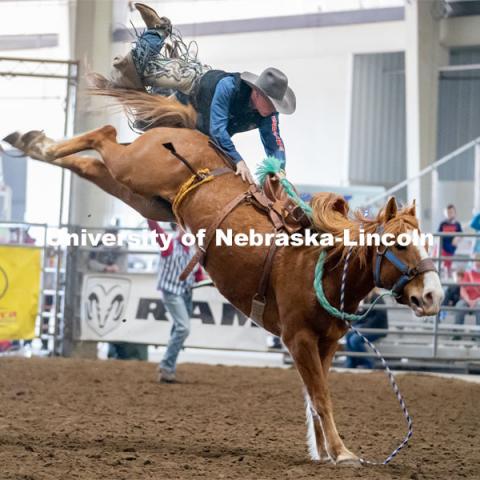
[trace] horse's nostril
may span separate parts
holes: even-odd
[[[432,293],[431,291],[426,293],[423,296],[424,303],[429,304],[427,305],[432,305],[434,301],[433,291]]]
[[[414,306],[420,307],[420,302],[418,298],[419,297],[413,296],[411,296],[410,299],[411,304],[416,305]]]

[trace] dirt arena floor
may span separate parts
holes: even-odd
[[[300,380],[294,370],[188,365],[180,365],[179,374],[184,383],[173,385],[160,385],[155,382],[155,365],[146,363],[109,361],[84,361],[64,359],[10,359],[0,359],[0,478],[20,480],[65,479],[101,480],[106,479],[307,479],[435,479],[480,478],[480,385],[420,375],[401,376],[399,382],[414,419],[415,433],[409,448],[402,452],[392,464],[386,467],[340,467],[316,465],[309,461],[305,444],[305,422]],[[405,433],[405,424],[385,378],[381,373],[366,374],[332,373],[331,378],[338,427],[349,448],[371,460],[387,455]]]

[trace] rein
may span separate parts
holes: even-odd
[[[322,280],[326,255],[325,249],[321,251],[315,270],[314,288],[320,305],[331,315],[343,321],[348,329],[352,331],[359,336],[362,340],[375,354],[380,360],[402,410],[407,424],[408,431],[404,438],[397,448],[382,462],[371,461],[361,458],[359,459],[362,464],[377,465],[386,465],[406,446],[413,435],[413,421],[408,411],[403,397],[400,391],[394,375],[384,358],[374,344],[367,339],[358,329],[353,326],[351,322],[362,320],[369,314],[381,298],[388,296],[399,296],[392,289],[380,295],[374,300],[366,311],[361,315],[346,313],[344,310],[344,301],[346,281],[346,275],[348,268],[348,263],[352,249],[351,246],[346,257],[343,271],[341,289],[341,302],[340,309],[333,307],[329,302],[325,295],[323,288]],[[319,418],[318,413],[309,405],[313,415]]]
[[[403,274],[391,289],[379,296],[362,315],[351,314],[344,311],[346,276],[348,269],[348,264],[352,251],[351,246],[345,258],[340,295],[340,310],[330,304],[324,293],[322,281],[325,261],[327,255],[325,250],[321,251],[315,270],[314,287],[317,298],[323,309],[332,316],[343,321],[348,329],[357,334],[370,348],[380,360],[401,408],[407,423],[408,431],[401,443],[383,462],[375,462],[360,458],[361,464],[378,465],[386,465],[407,445],[413,434],[413,422],[394,376],[380,352],[351,322],[362,320],[369,314],[380,299],[386,296],[398,297],[407,283],[420,274],[429,271],[436,271],[435,265],[431,259],[422,259],[417,266],[411,269],[392,252],[388,247],[383,250],[377,249],[376,265],[374,275],[375,285],[380,288],[384,288],[380,278],[381,266],[383,258],[392,263]],[[279,164],[272,159],[266,159],[257,171],[261,181],[268,174],[277,174],[288,195],[299,204],[310,217],[313,213],[311,206],[302,200],[298,195],[292,185],[281,171]],[[313,417],[320,419],[319,415],[309,402],[309,407]],[[383,231],[383,227],[378,228]]]
[[[375,462],[359,458],[362,464],[376,465],[387,464],[406,446],[413,435],[413,422],[393,374],[380,352],[351,322],[357,322],[364,319],[381,299],[386,296],[399,297],[405,286],[418,275],[430,271],[437,271],[433,262],[430,258],[422,259],[415,267],[410,268],[387,247],[382,250],[378,247],[376,253],[374,276],[375,285],[380,288],[384,288],[381,279],[381,267],[383,259],[393,264],[402,274],[391,289],[377,297],[370,305],[368,309],[361,315],[352,314],[345,312],[344,307],[346,280],[349,260],[352,252],[351,246],[346,255],[342,277],[340,296],[340,309],[337,309],[330,304],[324,293],[322,281],[326,252],[322,250],[317,263],[315,271],[314,288],[320,305],[331,315],[343,321],[348,328],[362,339],[380,360],[404,415],[407,425],[408,431],[401,443],[383,462]],[[376,231],[382,233],[384,227],[380,226]]]
[[[183,282],[193,270],[198,263],[204,263],[207,250],[217,230],[225,219],[236,207],[244,203],[253,205],[266,213],[273,225],[275,233],[282,230],[284,226],[272,203],[255,184],[251,184],[247,190],[239,194],[225,205],[207,229],[203,247],[197,246],[198,250],[178,278]],[[172,203],[172,210],[179,224],[183,227],[184,223],[179,213],[179,209],[184,199],[191,191],[221,175],[234,172],[230,166],[217,168],[212,171],[207,168],[195,170],[188,160],[178,153],[172,143],[166,143],[162,145],[168,150],[192,172],[192,176],[183,183],[176,194]],[[263,326],[263,316],[267,301],[267,292],[270,274],[277,247],[273,242],[267,252],[256,293],[252,300],[251,309],[249,317],[257,323]],[[211,146],[225,159],[228,158],[221,148],[211,142]]]

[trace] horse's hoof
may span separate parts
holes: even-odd
[[[18,147],[20,142],[21,136],[22,136],[20,132],[16,131],[8,135],[1,140],[5,142],[16,148]]]
[[[321,465],[325,465],[328,464],[333,463],[332,459],[328,456],[322,456],[324,457],[320,457],[314,460],[314,463]]]
[[[45,135],[43,131],[31,130],[26,133],[22,136],[21,140],[25,148],[29,148],[32,144],[37,143],[45,138]]]
[[[362,465],[362,464],[359,458],[355,455],[351,453],[347,453],[349,454],[340,454],[336,459],[335,464],[341,466],[350,466],[358,467]]]
[[[43,131],[32,130],[26,133],[22,136],[20,141],[22,150],[32,158],[42,161],[48,162],[52,162],[55,158],[53,154],[50,150],[55,143],[52,139],[48,138]]]

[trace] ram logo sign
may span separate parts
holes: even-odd
[[[124,277],[102,276],[89,276],[84,287],[83,301],[84,317],[88,326],[98,335],[102,337],[110,333],[119,327],[125,319],[125,315],[130,295],[131,283],[130,279]]]

